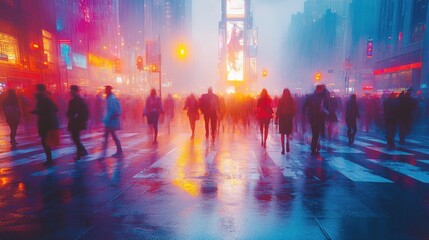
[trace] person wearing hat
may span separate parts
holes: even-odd
[[[68,105],[68,109],[66,114],[68,119],[68,129],[71,133],[72,139],[76,146],[77,152],[74,158],[76,161],[82,159],[80,158],[89,154],[81,142],[80,135],[80,131],[87,128],[87,123],[89,115],[88,107],[83,98],[79,94],[80,90],[77,85],[70,85],[70,93],[72,97]]]
[[[106,100],[106,107],[103,122],[105,126],[104,142],[103,147],[103,156],[105,156],[107,149],[107,145],[108,135],[111,135],[116,145],[117,150],[115,154],[111,155],[114,157],[119,157],[123,155],[123,152],[120,141],[117,136],[115,131],[120,129],[120,122],[121,108],[120,103],[116,96],[112,92],[112,86],[106,84],[105,88]]]
[[[38,124],[38,133],[41,138],[41,143],[43,147],[46,157],[46,162],[43,164],[50,167],[53,163],[51,146],[48,143],[48,132],[58,130],[59,128],[59,122],[56,114],[58,111],[58,107],[50,97],[48,92],[46,90],[46,86],[43,84],[37,84],[36,87],[37,92],[35,96],[37,100],[36,107],[31,113],[38,116],[37,126]]]

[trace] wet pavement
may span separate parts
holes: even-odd
[[[8,144],[8,134],[5,127],[1,126],[0,173],[0,239],[429,239],[429,157],[428,136],[414,137],[394,151],[386,150],[382,134],[368,134],[359,132],[354,146],[349,147],[343,135],[329,142],[324,140],[320,156],[311,158],[307,137],[292,139],[291,154],[280,155],[280,137],[270,133],[266,149],[262,148],[256,126],[248,131],[238,130],[235,134],[228,131],[221,133],[214,144],[204,138],[200,121],[196,138],[191,140],[187,127],[174,126],[170,137],[162,130],[158,144],[153,145],[145,128],[121,131],[120,136],[125,153],[123,157],[100,160],[101,132],[84,132],[82,139],[91,154],[78,162],[73,161],[74,147],[67,132],[63,132],[62,145],[54,151],[55,166],[48,168],[43,166],[44,155],[36,135],[19,132],[17,149],[11,150]],[[109,139],[109,156],[115,152],[114,143]]]

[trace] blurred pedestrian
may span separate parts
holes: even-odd
[[[104,116],[103,121],[105,128],[104,136],[103,151],[103,157],[107,156],[106,155],[108,139],[109,133],[112,137],[112,138],[115,143],[117,149],[116,153],[111,156],[114,157],[120,157],[124,154],[121,145],[120,140],[119,140],[115,131],[121,128],[120,122],[121,108],[120,103],[116,96],[112,93],[112,86],[106,84],[105,88],[106,100],[106,107]]]
[[[20,122],[21,116],[21,112],[19,103],[17,95],[14,89],[10,89],[7,91],[7,95],[3,102],[3,110],[6,120],[7,124],[9,125],[10,131],[10,143],[13,148],[15,148],[17,144],[16,139],[16,137],[18,126]]]
[[[417,103],[416,100],[411,97],[411,89],[407,89],[407,91],[402,91],[398,98],[398,118],[399,132],[400,144],[404,144],[406,136],[411,132],[412,120],[413,113],[417,107]]]
[[[49,133],[49,137],[60,137],[54,135],[59,134],[59,122],[56,114],[58,111],[58,107],[51,98],[49,94],[46,90],[46,86],[43,84],[37,84],[36,89],[37,93],[35,95],[37,101],[36,108],[31,112],[38,117],[37,123],[38,127],[38,133],[41,138],[41,143],[43,147],[46,157],[46,162],[43,164],[46,166],[51,166],[53,163],[51,145],[48,143],[52,140],[47,138]]]
[[[72,98],[69,102],[67,112],[66,114],[68,119],[68,129],[71,133],[72,139],[76,146],[77,151],[74,159],[79,160],[83,157],[89,155],[86,149],[81,142],[80,135],[80,131],[87,129],[87,124],[89,113],[88,107],[86,103],[79,93],[81,91],[77,85],[70,85],[70,93]]]
[[[329,140],[334,136],[332,135],[336,135],[337,131],[337,124],[339,120],[338,119],[337,112],[339,107],[338,100],[334,93],[332,93],[328,99],[329,99],[328,108],[328,114],[326,119],[328,123],[328,138]]]
[[[150,95],[147,97],[146,102],[144,109],[144,116],[146,116],[148,125],[151,129],[151,133],[152,131],[154,135],[153,138],[153,144],[157,144],[158,128],[158,124],[160,115],[164,113],[163,107],[162,104],[161,99],[160,97],[156,95],[156,91],[155,89],[151,89]]]
[[[383,103],[384,117],[385,121],[386,135],[387,146],[390,150],[395,148],[394,138],[395,139],[397,125],[398,111],[398,105],[395,93],[391,92],[388,96],[384,101]]]
[[[272,105],[272,100],[268,93],[266,89],[264,88],[261,92],[257,102],[256,109],[256,117],[258,121],[260,130],[261,140],[261,144],[265,149],[266,147],[266,142],[268,135],[268,131],[270,122],[273,116],[274,110],[273,112]]]
[[[220,109],[220,104],[219,97],[215,94],[214,94],[212,89],[210,86],[207,93],[203,94],[202,95],[200,101],[200,109],[204,116],[205,126],[205,135],[206,139],[208,139],[210,134],[209,129],[209,124],[211,128],[211,130],[212,141],[214,142],[216,137],[217,129],[217,123],[219,115]]]
[[[187,110],[187,116],[188,116],[192,134],[190,139],[194,139],[195,135],[195,129],[196,121],[199,120],[199,106],[198,101],[193,93],[191,93],[186,99],[184,108],[183,109],[183,110]]]
[[[307,115],[307,119],[309,120],[311,128],[312,133],[311,150],[311,155],[315,156],[320,149],[319,136],[323,133],[325,123],[325,119],[328,114],[328,110],[329,98],[328,92],[325,87],[325,85],[317,85],[315,90],[313,94],[309,95],[306,99],[303,106],[303,113]]]
[[[164,104],[165,122],[166,126],[167,124],[168,135],[170,135],[171,127],[171,122],[173,121],[174,115],[174,111],[175,105],[174,100],[171,94],[168,94],[166,99],[164,100]]]
[[[345,113],[347,128],[347,132],[348,140],[350,147],[354,142],[355,137],[357,130],[357,119],[360,115],[359,114],[359,109],[356,98],[356,94],[352,94],[346,105],[346,113]]]
[[[285,88],[281,97],[278,101],[276,116],[278,119],[279,128],[279,132],[281,136],[281,143],[282,149],[281,154],[285,154],[285,133],[287,138],[286,145],[286,152],[290,153],[290,146],[289,142],[293,127],[293,119],[295,115],[296,111],[296,107],[294,99],[292,97],[289,89]]]

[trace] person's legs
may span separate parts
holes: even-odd
[[[263,146],[264,142],[264,136],[263,132],[264,126],[262,120],[260,120],[259,124],[261,139],[261,146]]]
[[[205,131],[205,137],[208,138],[209,136],[209,123],[210,119],[208,115],[206,114],[204,115]]]
[[[269,121],[266,121],[264,124],[264,148],[266,148],[266,144],[268,133],[269,125]]]
[[[192,117],[189,117],[189,120],[192,134],[191,136],[192,140],[194,138],[195,128],[196,123],[196,119]]]
[[[45,153],[46,157],[46,163],[47,165],[51,165],[53,163],[52,158],[52,153],[51,149],[48,145],[46,141],[47,139],[47,132],[43,132],[45,133],[41,133],[41,143]]]
[[[347,122],[347,134],[349,145],[353,144],[352,143],[352,124],[349,122]]]
[[[351,127],[351,138],[353,144],[354,142],[355,136],[357,132],[357,126],[356,122],[354,122]]]
[[[217,116],[212,116],[211,119],[211,130],[212,140],[214,141],[216,137],[217,129]]]
[[[316,154],[317,147],[319,139],[320,130],[320,126],[317,120],[313,119],[311,119],[310,122],[312,134],[311,150],[311,154],[314,155]]]
[[[122,154],[123,150],[122,149],[121,144],[116,134],[115,130],[111,129],[110,132],[117,148],[117,150],[116,154]]]
[[[19,122],[8,121],[8,124],[10,128],[10,142],[14,147],[17,143],[16,142],[16,135]]]
[[[287,134],[286,137],[286,151],[289,152],[290,152],[290,148],[289,144],[290,138],[290,134]]]
[[[281,147],[282,149],[281,154],[284,154],[285,152],[285,146],[284,148],[285,142],[285,134],[280,134],[281,138]]]

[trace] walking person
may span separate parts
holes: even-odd
[[[327,118],[326,119],[328,123],[328,138],[330,141],[335,134],[336,136],[337,130],[337,124],[339,120],[338,119],[337,112],[339,107],[338,100],[334,93],[333,93],[331,94],[330,94],[328,106],[329,106]]]
[[[146,103],[144,109],[144,115],[147,119],[147,123],[148,123],[154,135],[153,138],[153,144],[157,144],[158,128],[158,123],[160,115],[160,114],[165,113],[164,112],[162,104],[161,99],[160,97],[156,95],[156,90],[152,88],[150,94],[146,100]]]
[[[279,99],[277,108],[276,112],[276,116],[278,119],[279,128],[279,132],[281,136],[281,143],[282,149],[281,154],[284,155],[285,153],[285,134],[286,136],[286,152],[290,153],[290,136],[292,132],[293,126],[293,119],[295,115],[296,111],[296,107],[294,99],[293,99],[289,89],[285,88],[280,99]]]
[[[261,92],[259,97],[257,101],[256,110],[256,117],[258,121],[260,130],[261,138],[261,144],[265,149],[266,147],[266,142],[268,135],[268,131],[270,122],[273,116],[272,101],[272,100],[268,93],[266,89],[264,88]]]
[[[346,111],[345,115],[347,127],[347,132],[348,140],[350,147],[354,142],[355,137],[357,130],[357,118],[360,117],[358,104],[356,98],[356,94],[351,94],[350,98],[346,104]]]
[[[199,105],[198,101],[193,93],[191,93],[186,99],[184,108],[183,109],[183,110],[187,110],[187,116],[188,116],[192,134],[190,139],[194,139],[195,135],[195,129],[196,121],[199,120]]]
[[[17,95],[14,89],[10,89],[7,91],[7,95],[3,102],[3,110],[6,120],[7,124],[9,125],[10,131],[10,143],[13,149],[17,146],[16,137],[18,126],[20,122],[21,116],[21,112],[19,103]]]
[[[204,116],[205,128],[205,135],[206,139],[208,139],[210,134],[209,129],[210,125],[211,129],[212,142],[214,142],[216,137],[217,131],[217,123],[220,110],[220,104],[219,97],[215,94],[214,94],[212,89],[210,86],[207,93],[203,94],[202,95],[200,101],[200,109]]]
[[[324,85],[317,85],[315,90],[313,94],[309,95],[306,99],[303,106],[303,113],[306,114],[310,124],[312,133],[311,150],[311,155],[315,157],[320,149],[319,138],[322,132],[324,131],[325,119],[328,114],[327,108],[328,110],[329,95]]]
[[[112,137],[112,138],[115,143],[117,149],[116,153],[111,156],[114,157],[121,157],[123,154],[123,152],[120,141],[117,136],[115,131],[120,129],[121,125],[120,124],[121,107],[119,101],[112,91],[112,86],[106,84],[105,88],[106,100],[106,107],[104,116],[103,121],[105,128],[104,136],[103,151],[103,157],[107,156],[106,155],[108,139],[109,133]]]
[[[388,96],[384,101],[383,104],[384,115],[386,132],[386,137],[387,145],[388,149],[395,149],[395,141],[394,143],[395,138],[397,125],[398,111],[398,103],[396,98],[395,93],[391,92]]]
[[[68,119],[68,129],[71,133],[72,139],[76,146],[77,152],[74,158],[76,161],[81,159],[81,157],[87,156],[88,152],[81,142],[80,135],[80,131],[87,129],[87,124],[89,113],[88,107],[86,103],[79,93],[81,91],[77,85],[70,85],[70,93],[72,98],[69,102],[67,112],[66,114]]]
[[[46,157],[46,162],[43,164],[46,166],[51,166],[53,163],[51,146],[48,143],[48,133],[54,133],[55,131],[59,134],[58,130],[59,128],[59,122],[56,114],[58,111],[58,107],[50,97],[49,93],[46,90],[46,86],[43,84],[37,84],[36,89],[37,93],[35,95],[37,101],[35,109],[30,112],[38,116],[37,124],[38,128],[38,133],[41,138],[41,143],[43,147]]]
[[[398,97],[398,116],[399,134],[400,144],[404,144],[406,136],[411,132],[412,120],[413,113],[414,111],[417,107],[417,102],[411,96],[411,89],[407,89],[407,91],[403,91]]]

